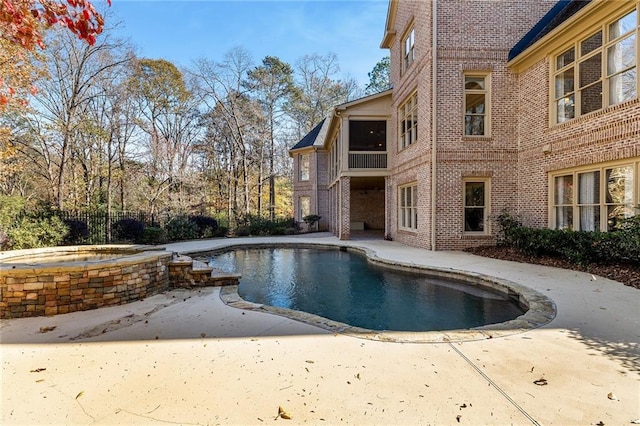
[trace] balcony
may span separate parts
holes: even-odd
[[[359,169],[387,169],[387,153],[385,152],[374,151],[370,152],[357,151],[355,152],[351,151],[348,155],[348,166],[350,170]]]

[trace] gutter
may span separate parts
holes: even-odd
[[[432,70],[431,105],[432,115],[431,119],[432,123],[431,130],[432,145],[431,150],[431,250],[436,252],[436,233],[437,229],[436,225],[437,215],[436,211],[437,207],[437,145],[437,63],[437,0],[432,0]]]

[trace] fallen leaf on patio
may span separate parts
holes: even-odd
[[[75,399],[77,399],[83,395],[84,393],[84,391],[80,391],[76,396]]]
[[[607,398],[610,400],[615,400],[613,401],[619,400],[613,392],[609,392],[611,393],[608,393]]]
[[[30,370],[31,373],[38,373],[46,370],[46,368],[36,368],[38,369]]]
[[[43,379],[36,380],[36,383],[39,383],[44,381],[44,379]]]
[[[535,371],[534,370],[534,367],[531,367],[530,373],[531,372]]]
[[[547,385],[548,383],[546,379],[542,378],[539,379],[533,382],[535,384],[541,386]]]
[[[307,360],[304,362],[312,364],[315,362],[311,360]]]
[[[461,415],[457,415],[456,419],[459,424],[460,422],[460,420],[462,416]]]
[[[293,419],[292,418],[291,414],[286,411],[282,406],[279,406],[278,411],[278,416],[275,418],[291,419]]]
[[[598,426],[604,426],[605,424],[601,421],[600,421],[594,425]]]
[[[634,420],[633,420],[629,423],[634,424],[640,424],[640,419],[636,419]]]
[[[52,331],[56,329],[58,327],[56,326],[50,326],[48,327],[40,327],[39,332],[40,333],[44,333]]]
[[[467,408],[467,407],[466,403],[462,403],[464,404],[460,405],[460,409]]]

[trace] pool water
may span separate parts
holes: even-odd
[[[210,258],[211,265],[229,272],[239,272],[242,276],[237,293],[244,299],[251,302],[306,312],[354,326],[375,330],[412,331],[427,331],[465,329],[511,320],[525,313],[519,304],[505,295],[458,282],[380,267],[370,264],[363,255],[340,250],[296,248],[237,249]]]

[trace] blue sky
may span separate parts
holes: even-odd
[[[292,65],[305,54],[326,54],[330,52],[337,54],[342,74],[353,76],[363,87],[368,81],[367,75],[381,58],[388,55],[388,50],[379,48],[383,35],[388,4],[388,0],[283,0],[277,1],[257,0],[197,0],[112,0],[111,13],[114,21],[121,21],[116,34],[130,39],[138,48],[139,56],[157,59],[162,58],[181,66],[189,67],[194,60],[203,57],[220,61],[225,53],[236,46],[246,49],[257,64],[267,55],[276,56]]]

